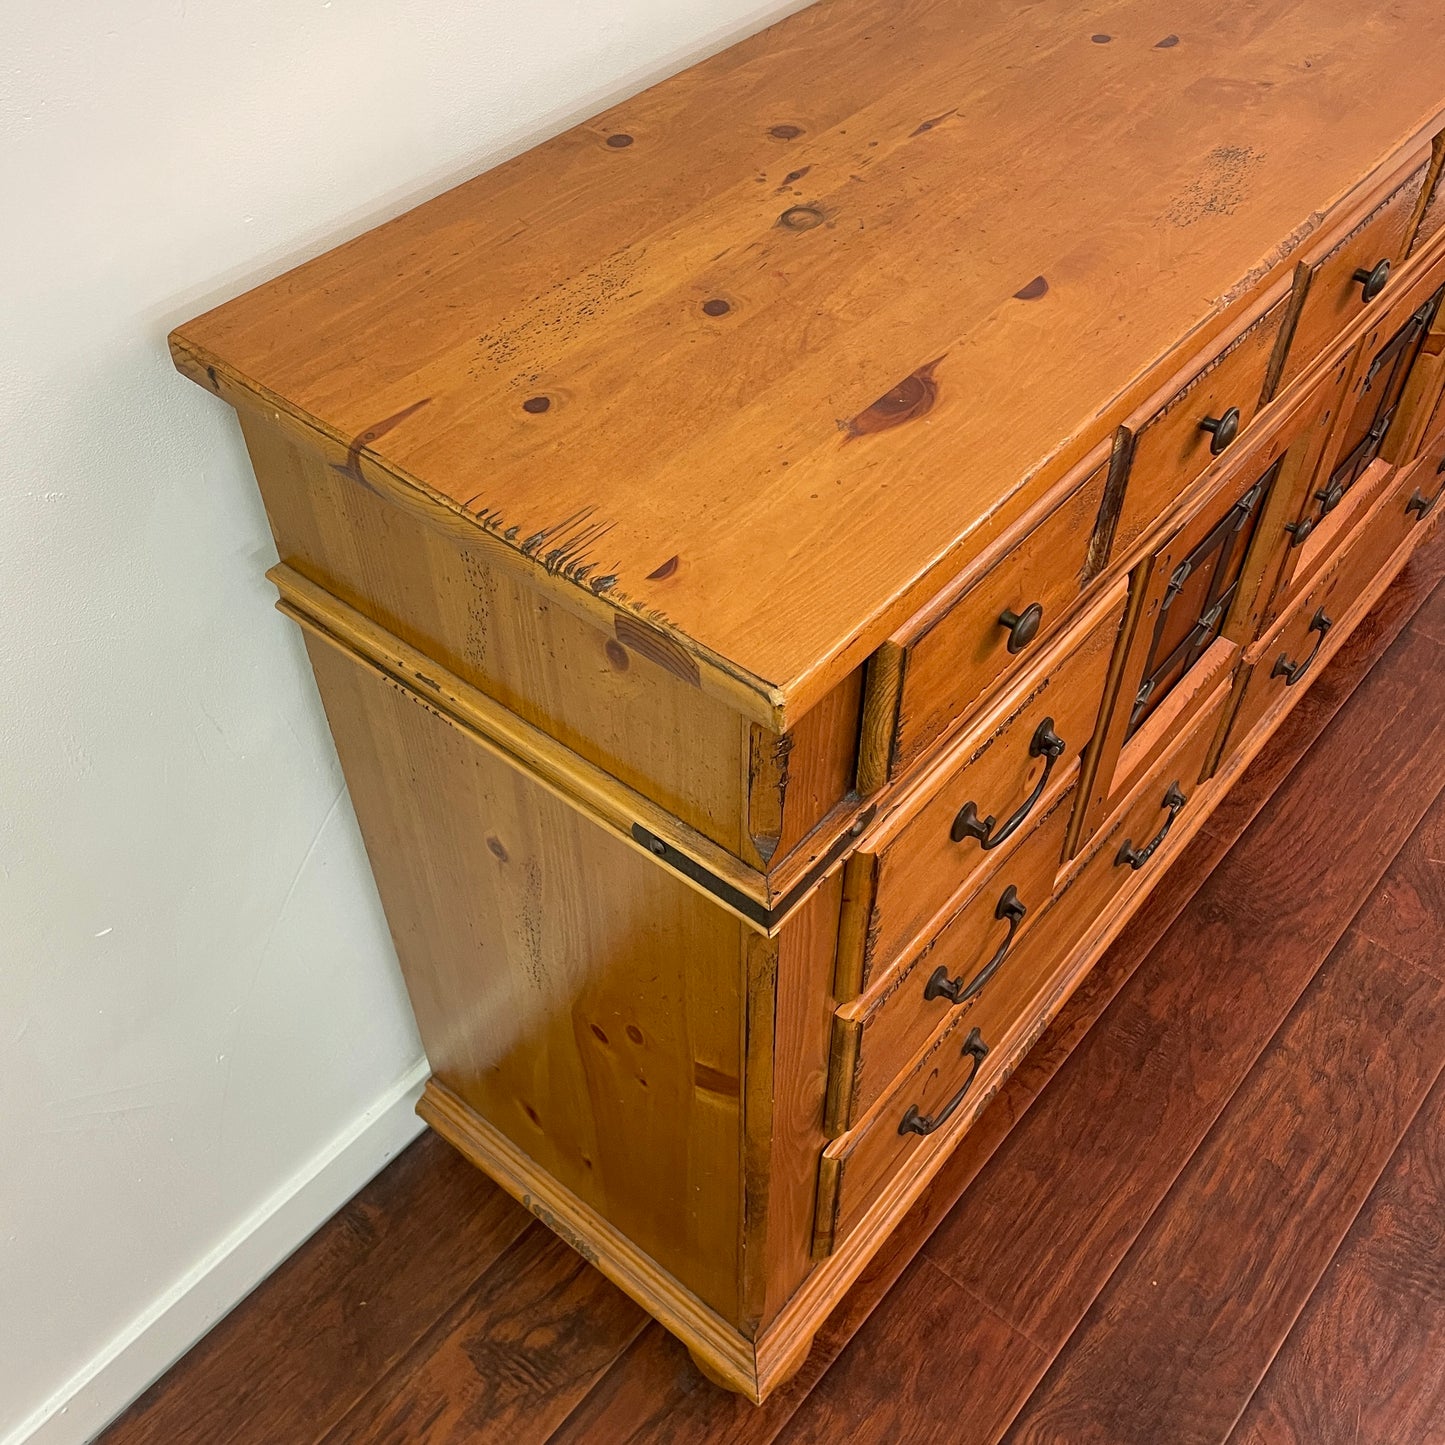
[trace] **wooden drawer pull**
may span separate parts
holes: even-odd
[[[1029,910],[1019,897],[1015,886],[1011,884],[1003,891],[995,910],[995,918],[1009,923],[1007,935],[991,958],[969,983],[965,984],[962,975],[950,979],[948,967],[939,964],[925,986],[924,997],[927,1002],[942,997],[957,1005],[970,1000],[979,994],[1003,964],[1019,927]]]
[[[1163,802],[1168,811],[1168,815],[1161,829],[1147,845],[1140,849],[1133,848],[1131,840],[1126,838],[1115,861],[1117,867],[1126,864],[1135,871],[1144,867],[1167,837],[1176,819],[1187,802],[1187,796],[1181,791],[1177,779],[1167,790]]]
[[[961,808],[951,824],[950,837],[956,844],[972,838],[985,850],[996,848],[1013,835],[1028,817],[1044,793],[1055,764],[1066,750],[1066,743],[1054,730],[1052,717],[1045,717],[1036,729],[1030,742],[1029,757],[1046,757],[1045,766],[1032,792],[996,833],[994,816],[980,819],[976,802],[970,801]]]
[[[1241,420],[1238,408],[1230,406],[1220,417],[1207,417],[1200,422],[1200,428],[1212,434],[1210,449],[1211,455],[1216,456],[1222,454],[1237,437]]]
[[[1316,658],[1326,636],[1334,622],[1321,607],[1315,613],[1309,625],[1309,631],[1316,634],[1314,644],[1306,657],[1297,662],[1291,662],[1285,653],[1280,654],[1271,671],[1270,677],[1285,677],[1286,686],[1293,686],[1303,678]]]
[[[973,1084],[982,1062],[989,1052],[989,1047],[984,1041],[978,1028],[973,1028],[969,1033],[962,1047],[963,1054],[972,1056],[973,1063],[969,1073],[961,1087],[938,1114],[931,1116],[922,1116],[915,1105],[910,1105],[903,1116],[898,1129],[899,1134],[915,1133],[921,1135],[927,1135],[943,1125],[957,1109]]]
[[[1036,637],[1043,619],[1043,608],[1038,602],[1029,604],[1020,614],[1007,609],[998,617],[998,625],[1008,630],[1007,652],[1017,654],[1026,648]]]
[[[1383,292],[1390,278],[1391,268],[1388,258],[1381,258],[1372,269],[1360,268],[1353,271],[1352,280],[1362,286],[1362,300],[1368,304],[1374,300]]]

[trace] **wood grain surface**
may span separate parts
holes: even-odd
[[[1231,1445],[1384,1445],[1445,1438],[1445,1374],[1438,1366],[1445,1352],[1445,1166],[1439,1141],[1445,1136],[1445,1086],[1438,1082],[1257,1390],[1231,1436]]]
[[[695,653],[724,661],[756,693],[800,715],[1092,448],[1271,278],[1283,278],[1337,209],[1408,142],[1428,146],[1441,105],[1437,69],[1418,60],[1445,44],[1445,14],[1434,0],[1398,0],[1382,23],[1363,24],[1354,0],[1284,0],[1266,7],[1178,7],[1163,1],[835,0],[814,6],[177,330],[173,354],[188,375],[242,407],[285,415],[329,447],[358,480],[410,492],[485,532],[522,567],[633,615]]]

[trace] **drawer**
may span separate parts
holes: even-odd
[[[871,986],[888,967],[927,942],[948,906],[1004,859],[1025,828],[1075,770],[1094,729],[1125,603],[1125,585],[1122,581],[1096,602],[992,712],[948,751],[862,839],[848,862],[835,987],[837,999],[846,1003]]]
[[[1116,454],[1127,458],[1127,473],[1110,555],[1124,558],[1138,539],[1155,525],[1204,471],[1234,443],[1258,410],[1268,367],[1289,302],[1285,287],[1268,297],[1258,312],[1202,362],[1197,362],[1142,408],[1137,419],[1123,426]]]
[[[1392,466],[1412,460],[1425,436],[1431,432],[1431,415],[1440,391],[1441,354],[1445,347],[1440,301],[1445,281],[1445,256],[1437,255],[1431,263],[1411,269],[1415,273],[1379,312],[1349,357],[1350,380],[1338,399],[1335,418],[1318,467],[1287,530],[1290,535],[1272,617],[1287,609],[1290,601],[1309,588],[1376,497],[1383,482],[1377,458]]]
[[[1076,952],[1120,895],[1164,864],[1171,853],[1161,852],[1176,820],[1187,816],[1218,731],[1228,690],[1221,687],[1185,734],[1175,744],[1108,825],[1100,845],[1068,876],[999,979],[1008,978],[1007,1004],[981,1024],[982,1013],[963,1009],[850,1132],[831,1142],[821,1157],[814,1250],[826,1254],[854,1230],[880,1195],[939,1149],[950,1147],[982,1111],[1012,1065],[1077,983]]]
[[[1320,578],[1331,572],[1363,521],[1392,483],[1392,470],[1381,460],[1369,466],[1345,496],[1324,517],[1306,521],[1305,541],[1289,552],[1278,596],[1271,610],[1271,626],[1286,612],[1293,610],[1299,598],[1313,589]]]
[[[1323,440],[1317,422],[1329,398],[1324,389],[1314,389],[1275,408],[1273,416],[1213,468],[1204,482],[1205,495],[1152,556],[1137,565],[1130,581],[1134,596],[1116,685],[1083,770],[1075,851],[1079,851],[1212,696],[1215,688],[1237,665],[1240,649],[1256,635],[1259,605],[1273,583],[1287,539],[1282,524]]]
[[[1233,753],[1267,714],[1295,688],[1303,685],[1338,642],[1337,629],[1399,549],[1425,521],[1434,519],[1445,473],[1445,448],[1437,459],[1433,452],[1411,467],[1392,474],[1383,461],[1372,464],[1377,477],[1367,477],[1361,484],[1362,494],[1375,493],[1372,502],[1312,585],[1246,654],[1247,669],[1240,681],[1240,700],[1232,722],[1227,749]]]
[[[1429,166],[1429,155],[1420,153],[1390,179],[1383,196],[1366,214],[1341,234],[1328,238],[1297,267],[1294,279],[1296,321],[1284,344],[1287,348],[1278,385],[1283,386],[1305,370],[1368,307],[1389,294],[1390,272],[1404,256],[1408,234]]]
[[[896,777],[919,759],[930,746],[953,730],[975,703],[1009,675],[1022,669],[1056,631],[1084,587],[1090,541],[1104,493],[1108,462],[1096,454],[1060,490],[1062,501],[1009,546],[992,553],[981,574],[972,573],[917,615],[881,647],[870,668],[865,718],[882,718],[890,728],[888,777]]]
[[[1027,942],[1033,925],[1050,898],[1060,866],[1074,797],[1072,784],[1046,807],[1006,862],[992,872],[923,950],[884,974],[867,994],[838,1010],[834,1020],[828,1093],[827,1132],[834,1137],[850,1128],[937,1033],[966,1013],[991,1037],[1019,1005],[1019,989],[1027,982]]]

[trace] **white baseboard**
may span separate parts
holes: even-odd
[[[430,1071],[423,1059],[269,1198],[38,1409],[0,1440],[0,1445],[78,1445],[91,1439],[425,1128],[413,1108]]]

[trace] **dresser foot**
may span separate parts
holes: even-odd
[[[788,1353],[765,1364],[760,1363],[759,1375],[754,1379],[746,1381],[727,1377],[711,1362],[692,1347],[687,1347],[693,1363],[700,1373],[712,1383],[733,1393],[741,1394],[757,1403],[761,1403],[798,1373],[810,1353],[814,1336],[808,1333],[791,1342]]]
[[[814,1340],[814,1334],[810,1331],[798,1338],[791,1346],[787,1354],[783,1355],[776,1366],[768,1371],[765,1387],[765,1394],[770,1394],[789,1381],[799,1372],[810,1354]]]

